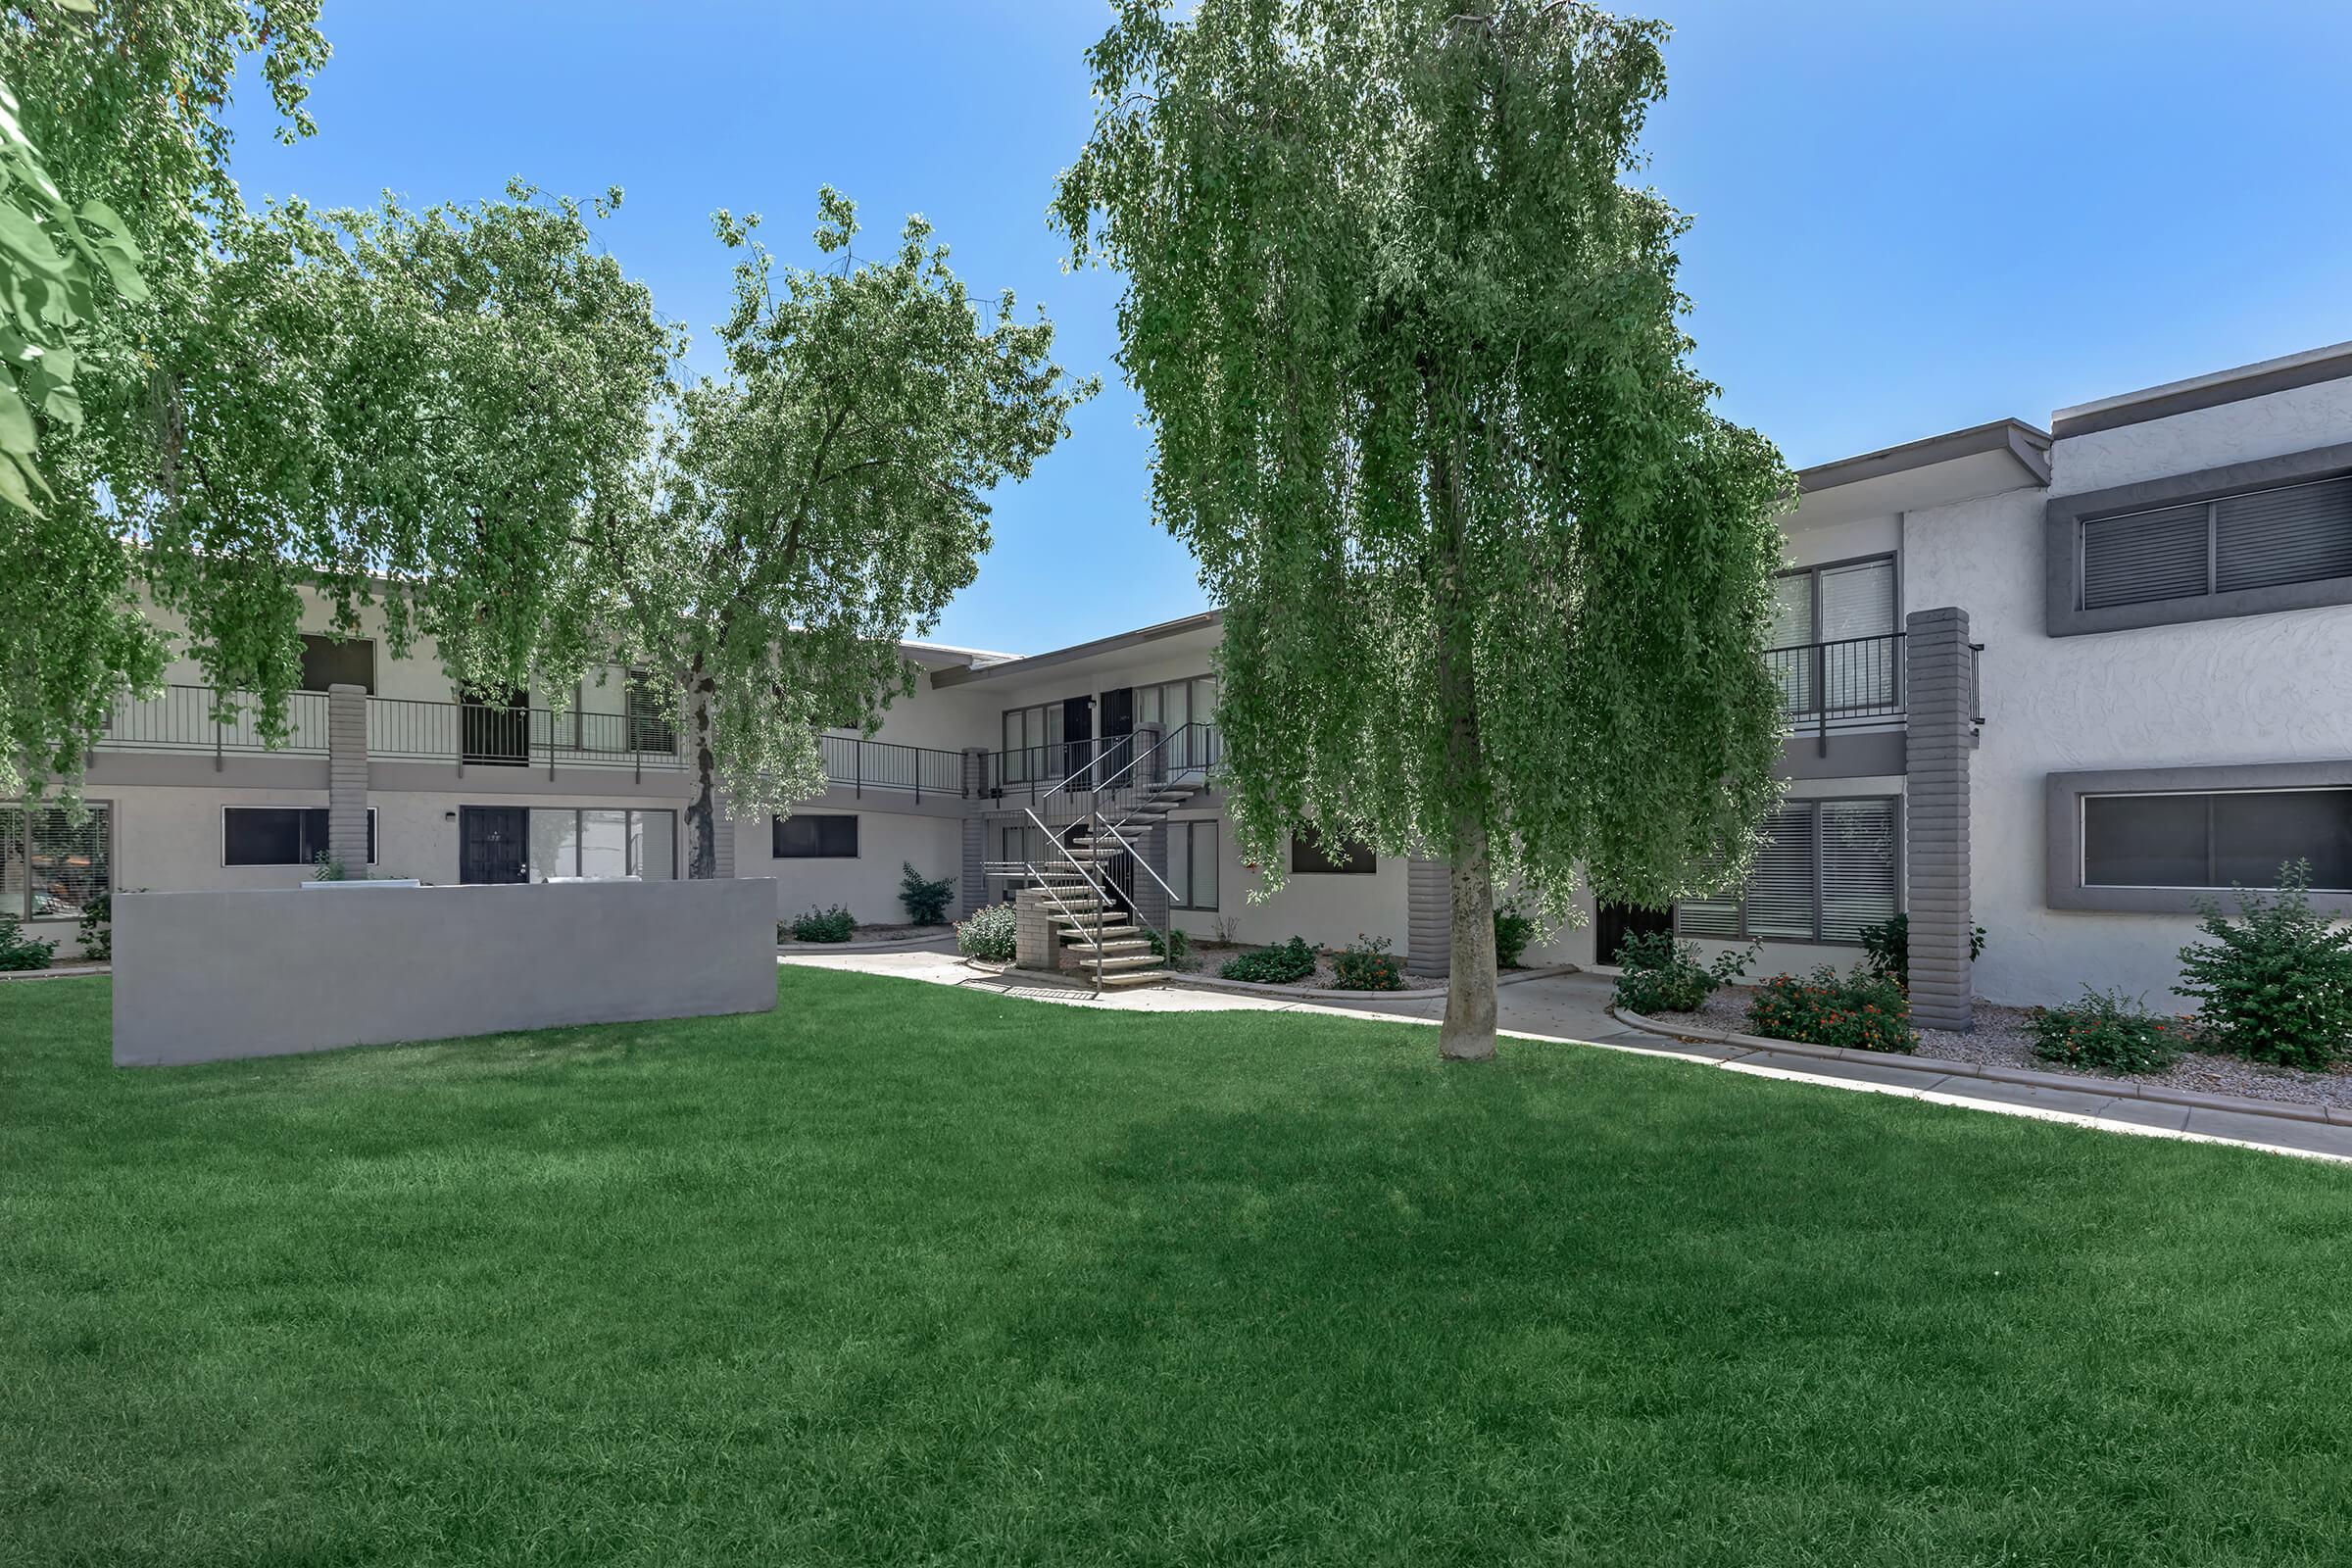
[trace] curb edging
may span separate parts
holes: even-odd
[[[1444,999],[1448,994],[1446,986],[1382,991],[1301,987],[1228,980],[1219,976],[1182,972],[1171,975],[1170,984],[1195,989],[1248,995],[1310,1000],[1364,1001],[1398,1001]],[[1498,987],[1580,972],[1580,966],[1572,963],[1510,972],[1497,977]]]
[[[1631,1027],[1692,1043],[1729,1045],[1744,1051],[1850,1062],[1867,1062],[1928,1076],[1973,1078],[2027,1087],[2098,1094],[2111,1099],[2132,1099],[2195,1109],[2228,1111],[2308,1123],[2352,1126],[2352,1108],[2315,1102],[2263,1100],[2174,1089],[2126,1080],[1987,1065],[1906,1054],[1860,1051],[1662,1023],[1611,1003],[1607,1013]]]

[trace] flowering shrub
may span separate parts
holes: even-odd
[[[2198,1021],[2211,1048],[2289,1066],[2322,1070],[2352,1053],[2352,930],[2310,905],[2310,863],[2299,859],[2282,865],[2275,897],[2269,899],[2237,889],[2241,917],[2232,921],[2216,904],[2203,904],[2200,930],[2213,940],[2181,949],[2182,995],[2201,1000]]]
[[[2171,1065],[2185,1043],[2186,1026],[2181,1020],[2162,1018],[2149,1012],[2138,1001],[2085,987],[2082,1001],[2068,1006],[2033,1008],[2028,1025],[2037,1056],[2074,1066],[2114,1073],[2160,1072]]]
[[[1785,973],[1765,981],[1750,1002],[1746,1018],[1751,1032],[1767,1037],[1847,1049],[1907,1053],[1915,1048],[1918,1038],[1909,1025],[1907,996],[1894,981],[1859,971],[1843,975],[1825,965],[1803,979]]]
[[[814,908],[789,922],[788,929],[791,940],[814,943],[845,943],[851,940],[855,931],[855,920],[845,908],[837,906],[821,910]]]
[[[1311,976],[1316,968],[1315,953],[1301,938],[1295,935],[1285,943],[1242,955],[1226,961],[1218,971],[1223,978],[1260,984],[1290,984]]]
[[[1388,953],[1390,939],[1372,939],[1360,932],[1357,939],[1335,956],[1335,989],[1391,991],[1403,989],[1402,965],[1399,959]]]
[[[970,917],[956,924],[957,946],[962,953],[990,961],[1010,962],[1016,955],[1016,911],[1011,904],[998,903],[983,906]]]
[[[1756,949],[1726,951],[1705,966],[1698,963],[1696,944],[1678,941],[1668,932],[1646,932],[1627,935],[1620,950],[1619,962],[1623,972],[1615,984],[1615,1004],[1639,1014],[1697,1011],[1714,989],[1743,974]]]

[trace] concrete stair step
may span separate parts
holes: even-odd
[[[1081,966],[1091,971],[1099,970],[1106,975],[1112,972],[1129,970],[1161,965],[1162,959],[1147,953],[1128,956],[1089,957],[1080,959]]]
[[[1107,938],[1099,945],[1089,941],[1065,940],[1063,946],[1078,954],[1104,956],[1121,956],[1149,953],[1151,946],[1148,940],[1140,939],[1111,940]]]
[[[1114,971],[1103,972],[1097,977],[1104,989],[1130,989],[1158,985],[1170,978],[1169,970],[1161,969]]]

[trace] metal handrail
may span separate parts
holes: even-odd
[[[817,743],[830,782],[850,785],[860,798],[866,788],[910,790],[918,803],[928,793],[965,797],[969,793],[962,753],[851,736],[820,734]],[[869,771],[869,759],[881,765]]]
[[[288,755],[325,756],[328,701],[325,693],[297,691],[286,694],[286,734],[274,743],[259,728],[259,698],[247,689],[222,690],[200,685],[167,684],[148,699],[122,694],[108,710],[98,744],[106,749],[209,752],[218,759],[224,752],[266,751]]]
[[[1899,650],[1904,633],[1898,632],[1788,646],[1767,650],[1764,657],[1770,673],[1780,687],[1783,716],[1796,720],[1799,731],[1810,729],[1815,735],[1819,751],[1826,755],[1830,730],[1866,726],[1876,721],[1896,718],[1905,711],[1904,671]],[[1857,700],[1834,701],[1836,693],[1851,693],[1858,688],[1864,693]]]

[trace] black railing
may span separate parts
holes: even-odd
[[[918,803],[927,796],[961,798],[967,794],[963,753],[827,734],[819,736],[820,752],[829,781],[862,795],[867,789],[908,791]]]
[[[1812,732],[1825,753],[1831,731],[1882,727],[1905,712],[1902,664],[1902,632],[1882,635],[1793,646],[1767,651],[1766,663],[1780,692],[1783,712],[1797,733]]]
[[[1154,764],[1173,772],[1206,768],[1221,760],[1220,733],[1213,724],[1188,723],[1162,735],[1156,725],[1148,725],[1135,734],[1053,743],[991,753],[985,760],[984,786],[994,798],[1037,802],[1058,789],[1089,790],[1115,786],[1125,781],[1133,760],[1146,750],[1154,753]]]
[[[109,709],[100,746],[110,749],[172,751],[214,754],[270,751],[298,756],[324,756],[327,752],[328,699],[325,693],[296,692],[287,695],[286,735],[274,745],[264,733],[258,717],[258,698],[248,691],[220,692],[205,686],[169,685],[151,699],[122,698]]]
[[[368,699],[368,745],[370,758],[457,762],[463,765],[510,766],[581,767],[645,769],[681,767],[673,725],[664,718],[639,713],[597,712],[574,708],[562,711],[518,706],[383,698]]]

